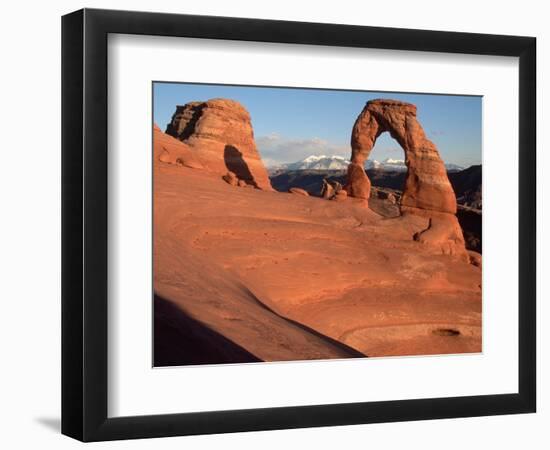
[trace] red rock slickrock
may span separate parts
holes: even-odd
[[[229,184],[235,186],[236,186],[239,184],[239,180],[237,176],[232,172],[228,171],[227,174],[223,175],[222,178],[225,181]]]
[[[471,264],[477,267],[482,267],[482,256],[480,253],[470,250],[468,250],[470,261]]]
[[[289,193],[296,194],[296,195],[309,196],[309,194],[306,190],[299,188],[295,187],[291,187],[289,190]]]
[[[399,101],[386,99],[377,99],[368,102],[356,120],[352,131],[351,142],[352,150],[351,163],[348,169],[348,182],[346,189],[350,195],[368,201],[370,193],[370,182],[364,170],[364,165],[378,137],[386,131],[400,144],[405,153],[407,169],[407,174],[401,200],[401,211],[403,215],[414,214],[428,219],[428,227],[424,232],[415,234],[415,240],[436,246],[444,253],[456,255],[468,260],[461,228],[455,215],[457,210],[456,198],[448,178],[446,169],[435,145],[427,138],[423,129],[417,119],[417,109],[415,105]]]
[[[332,200],[339,201],[343,201],[347,199],[347,191],[346,191],[342,189],[339,191],[338,191],[332,199]]]
[[[226,174],[228,170],[235,173],[238,178],[260,189],[269,191],[273,190],[267,172],[256,147],[250,115],[246,109],[239,103],[233,100],[225,99],[212,99],[204,102],[191,102],[177,107],[166,129],[166,134],[172,136],[185,144],[194,151],[196,155],[207,170],[222,175]]]
[[[155,305],[155,334],[164,338],[155,340],[155,365],[193,364],[187,353],[198,352],[207,363],[242,362],[249,353],[248,362],[344,358],[363,356],[475,353],[481,350],[481,268],[411,241],[411,236],[426,229],[430,219],[416,215],[389,219],[364,206],[360,199],[349,198],[344,201],[329,201],[314,197],[234,187],[205,171],[169,164],[154,164],[154,291],[175,312],[168,315]],[[236,355],[222,359],[217,354],[221,349]],[[439,229],[434,224],[432,234]]]
[[[155,123],[153,132],[154,154],[155,161],[159,161],[164,163],[178,165],[202,170],[203,166],[190,147],[168,135],[165,135]]]

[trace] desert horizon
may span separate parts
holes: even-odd
[[[295,89],[164,83],[154,82],[153,116],[154,304],[154,367],[375,357],[472,353],[482,352],[482,229],[481,98],[439,95]]]

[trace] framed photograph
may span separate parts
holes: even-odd
[[[93,441],[536,412],[535,288],[536,38],[247,19],[84,9],[63,17],[62,26],[62,260],[62,433],[83,441]]]

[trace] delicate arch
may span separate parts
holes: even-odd
[[[378,137],[386,130],[404,149],[407,172],[401,203],[401,209],[418,209],[455,214],[457,208],[455,195],[448,178],[446,169],[436,147],[426,136],[416,116],[416,105],[395,100],[377,99],[368,102],[356,120],[352,131],[351,142],[352,152],[351,163],[348,169],[348,182],[346,189],[349,195],[368,200],[370,193],[370,181],[364,170],[364,165]]]

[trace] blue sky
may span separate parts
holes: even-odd
[[[297,161],[313,154],[338,155],[350,158],[350,135],[355,120],[367,101],[376,98],[390,98],[411,102],[417,106],[419,119],[429,139],[436,144],[445,163],[454,163],[465,167],[481,163],[481,97],[383,92],[276,88],[155,82],[154,87],[154,121],[164,130],[177,106],[192,101],[202,101],[214,98],[229,98],[240,102],[250,113],[257,145],[263,159],[267,165]],[[384,133],[378,139],[369,159],[382,161],[388,158],[403,159],[404,155],[398,143],[390,137],[388,133]]]

